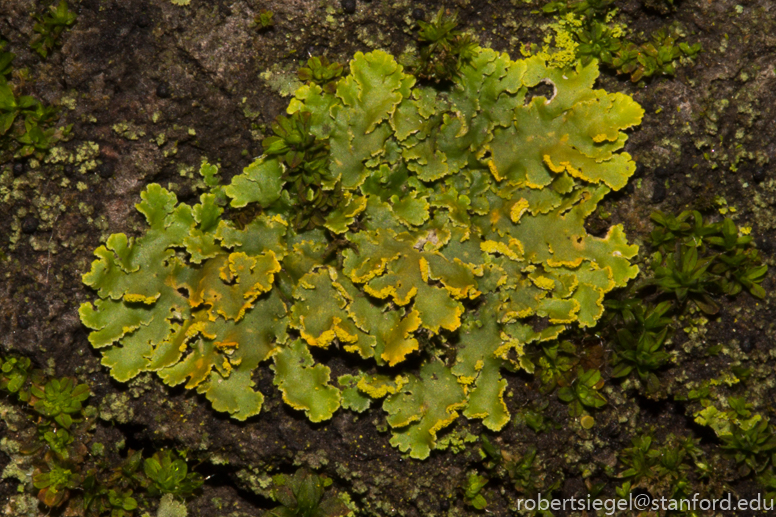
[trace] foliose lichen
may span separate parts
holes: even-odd
[[[437,433],[462,414],[498,431],[509,421],[502,368],[534,370],[525,347],[555,339],[571,325],[592,327],[603,313],[603,296],[637,276],[638,268],[630,262],[638,248],[627,243],[622,226],[613,226],[603,238],[587,235],[585,221],[608,191],[622,189],[636,166],[622,149],[628,136],[622,131],[640,123],[644,110],[627,95],[592,89],[598,73],[596,62],[566,70],[550,68],[538,57],[515,61],[494,50],[480,48],[445,91],[419,83],[385,52],[358,53],[334,89],[311,82],[296,90],[287,110],[314,138],[306,148],[290,131],[273,140],[273,153],[259,158],[225,186],[218,185],[217,168],[205,162],[200,170],[209,189],[195,206],[178,203],[175,195],[156,184],[148,185],[137,208],[150,224],[146,234],[134,239],[116,233],[94,252],[97,257],[83,282],[97,290],[98,300],[80,307],[81,321],[92,330],[89,339],[117,380],[126,381],[145,371],[154,371],[167,385],[182,385],[206,395],[215,409],[242,421],[260,412],[264,396],[254,388],[253,371],[269,360],[284,401],[314,422],[328,420],[341,405],[363,412],[374,399],[381,399],[393,434],[391,443],[416,458],[425,458],[435,446]],[[316,361],[313,351],[333,346],[374,362],[370,371],[352,371],[332,383],[330,367]],[[319,223],[293,224],[296,214],[335,191],[338,204],[317,209]],[[222,217],[227,202],[234,211],[250,206],[253,219]],[[532,94],[541,82],[553,87],[551,98]],[[305,163],[307,149],[315,149],[315,163]]]

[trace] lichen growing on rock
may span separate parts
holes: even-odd
[[[381,399],[393,432],[391,443],[416,458],[427,457],[440,431],[462,414],[498,431],[509,421],[501,368],[534,369],[524,350],[533,343],[556,339],[569,325],[592,326],[602,316],[604,294],[634,278],[639,269],[630,263],[638,248],[627,243],[621,226],[613,226],[603,239],[586,234],[584,222],[608,192],[622,188],[636,167],[623,148],[627,137],[622,130],[639,124],[644,111],[628,96],[592,89],[598,71],[595,62],[569,70],[550,69],[539,57],[515,61],[490,49],[479,49],[446,91],[420,84],[385,52],[358,53],[350,63],[350,73],[327,90],[312,82],[298,88],[287,110],[294,123],[280,123],[271,149],[223,187],[218,184],[216,167],[205,163],[201,170],[209,189],[195,206],[178,203],[175,195],[156,184],[148,185],[137,208],[150,224],[147,233],[135,239],[115,233],[95,253],[97,257],[83,281],[98,291],[97,302],[81,305],[81,319],[92,331],[89,338],[116,379],[126,381],[144,371],[155,371],[167,385],[183,384],[206,395],[215,408],[242,420],[259,413],[263,400],[252,379],[253,371],[269,359],[284,400],[316,422],[327,420],[341,405],[364,411],[370,399]],[[354,371],[333,384],[329,367],[316,362],[312,350],[336,345],[375,364],[371,372]],[[234,210],[253,205],[258,215],[246,225],[222,218],[227,202]],[[420,356],[419,374],[386,370]],[[552,98],[532,94],[540,82],[553,86]],[[316,215],[302,224],[293,223],[300,211]],[[295,136],[297,129],[310,132],[302,141]]]

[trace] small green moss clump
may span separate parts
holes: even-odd
[[[58,108],[51,106],[47,106],[31,96],[18,94],[18,87],[7,78],[12,75],[15,54],[6,50],[9,44],[0,38],[0,161],[9,161],[14,158],[25,158],[31,156],[40,159],[60,140],[68,136],[72,128],[72,124],[61,128],[54,127],[58,117]]]
[[[612,0],[552,0],[543,5],[543,12],[554,15],[557,21],[551,26],[556,32],[555,45],[562,48],[555,51],[556,59],[562,58],[568,63],[569,59],[578,60],[585,64],[594,59],[613,69],[619,74],[629,75],[632,82],[637,83],[656,76],[673,76],[676,72],[676,68],[681,61],[691,61],[702,51],[699,42],[692,45],[682,41],[684,34],[677,24],[655,30],[646,41],[640,42],[627,38],[625,26],[611,22],[616,14]],[[545,47],[542,53],[546,54],[550,51]]]
[[[32,27],[35,34],[30,44],[32,48],[43,58],[47,57],[56,46],[61,44],[59,40],[61,34],[75,23],[77,16],[74,12],[70,11],[66,0],[60,0],[59,4],[55,6],[50,6],[47,13],[35,17],[37,23]]]
[[[764,299],[766,292],[761,285],[769,267],[763,263],[750,235],[742,234],[730,217],[719,223],[705,222],[698,211],[685,211],[676,216],[655,212],[651,217],[657,227],[651,234],[651,244],[657,250],[652,257],[653,278],[643,283],[643,287],[654,285],[662,292],[674,294],[680,304],[690,300],[706,313],[715,314],[719,307],[710,296],[723,294],[729,296],[735,296],[744,289],[757,298]]]
[[[451,81],[455,77],[459,76],[462,66],[468,63],[477,55],[477,44],[471,35],[463,34],[458,28],[458,13],[447,14],[442,7],[436,14],[429,22],[418,21],[419,31],[417,37],[420,46],[419,59],[415,72],[419,78],[437,82]]]
[[[106,461],[104,445],[96,442],[87,447],[92,439],[97,413],[93,407],[84,407],[83,403],[90,397],[90,390],[88,384],[79,384],[71,377],[55,378],[46,376],[41,370],[32,369],[30,359],[14,356],[0,357],[0,392],[25,404],[29,411],[29,427],[20,434],[28,438],[20,447],[21,459],[32,473],[32,484],[37,491],[38,500],[50,508],[58,508],[67,514],[95,517],[107,515],[114,517],[132,517],[139,508],[147,509],[150,502],[164,494],[171,494],[180,500],[190,497],[204,482],[198,473],[189,472],[185,461],[170,451],[160,451],[145,459],[141,451],[131,451],[123,461]]]
[[[305,469],[298,469],[293,476],[281,474],[274,477],[271,495],[281,505],[263,513],[263,517],[342,517],[351,512],[339,497],[326,493],[326,489],[332,484],[332,480],[326,476],[313,474]]]
[[[262,29],[271,29],[274,25],[274,12],[268,10],[262,9],[259,13],[254,19],[254,25],[261,30]]]

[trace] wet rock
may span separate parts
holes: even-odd
[[[344,12],[348,14],[354,14],[356,10],[356,0],[341,0],[341,6]]]
[[[667,191],[665,185],[661,182],[656,182],[654,186],[651,201],[652,203],[656,204],[660,203],[666,199]]]
[[[162,82],[158,84],[156,91],[156,96],[160,98],[165,99],[170,98],[172,94],[169,84],[165,82]]]
[[[750,337],[745,337],[741,342],[739,346],[742,351],[748,354],[752,352],[756,347],[755,340]]]
[[[39,226],[39,222],[37,218],[33,216],[28,216],[23,219],[21,226],[22,231],[26,234],[31,234],[35,232]]]
[[[136,25],[140,28],[147,28],[151,26],[151,19],[148,15],[143,13],[144,14],[140,14],[136,20]]]
[[[755,183],[760,183],[764,180],[766,179],[766,171],[764,167],[759,167],[754,170],[752,174],[752,178]]]
[[[112,177],[114,173],[115,169],[114,165],[113,165],[112,161],[105,161],[97,167],[97,173],[101,178],[106,179]]]
[[[191,199],[195,197],[195,192],[190,185],[182,185],[177,194],[179,201],[186,201]]]
[[[606,436],[612,439],[618,438],[621,432],[620,426],[613,422],[605,427],[604,432]]]
[[[756,240],[756,247],[761,251],[766,254],[771,254],[774,248],[771,240],[767,237],[761,237]]]

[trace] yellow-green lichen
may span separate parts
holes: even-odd
[[[595,62],[560,71],[538,57],[515,61],[490,49],[479,49],[447,92],[420,85],[386,52],[358,53],[350,63],[350,73],[330,87],[311,82],[297,89],[288,108],[289,116],[265,142],[266,153],[224,187],[218,186],[214,167],[205,163],[200,171],[209,190],[195,206],[180,204],[174,194],[156,184],[148,186],[137,206],[151,228],[137,239],[113,234],[95,253],[98,258],[83,280],[98,291],[98,300],[81,306],[81,320],[93,331],[89,338],[115,377],[123,382],[145,371],[154,371],[169,385],[183,384],[206,395],[215,408],[242,420],[260,412],[264,396],[254,389],[253,370],[269,360],[284,401],[316,422],[328,419],[342,405],[359,412],[380,397],[393,433],[391,443],[416,458],[425,458],[436,445],[436,435],[462,414],[498,431],[509,421],[502,367],[533,369],[524,348],[558,337],[570,325],[593,327],[602,314],[604,295],[635,277],[639,269],[629,262],[637,251],[618,224],[601,239],[587,234],[584,221],[608,192],[622,188],[636,167],[623,148],[627,137],[623,130],[639,124],[644,111],[628,96],[592,89],[598,73]],[[378,375],[354,371],[332,384],[329,367],[317,363],[309,349],[336,347],[374,362]],[[419,374],[385,375],[384,367],[400,367],[409,357],[420,357]],[[255,218],[231,221],[221,218],[227,201],[235,210],[251,205]],[[298,212],[321,199],[333,203],[313,212],[319,218],[299,222]],[[552,97],[529,97],[530,90],[544,82],[552,87]],[[437,355],[449,347],[456,357],[450,364]]]
[[[132,121],[122,121],[117,123],[112,126],[113,131],[119,135],[129,140],[137,140],[146,135],[145,131]]]
[[[275,65],[270,69],[265,71],[258,75],[275,92],[284,97],[291,96],[302,84],[297,77],[295,72],[281,68],[279,65]]]

